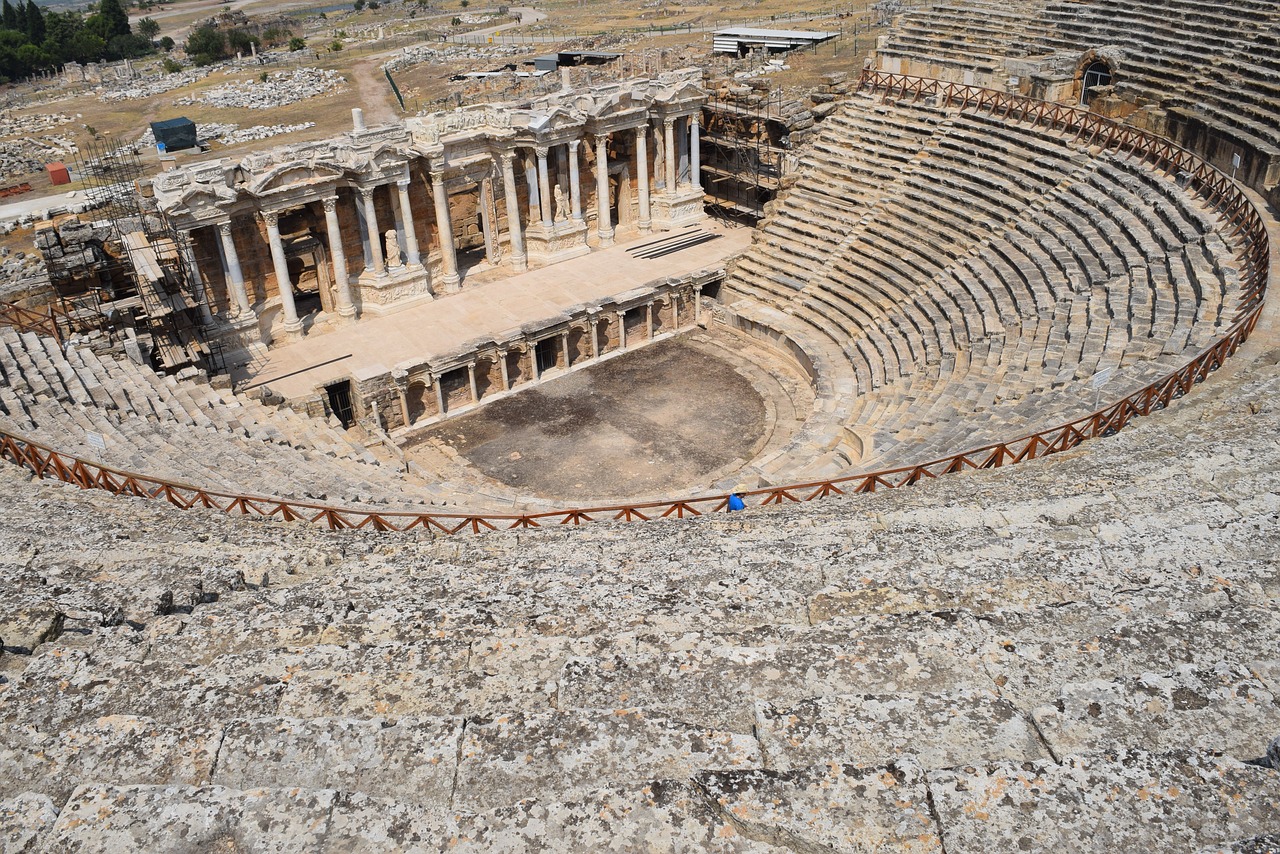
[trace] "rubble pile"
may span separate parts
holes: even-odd
[[[197,126],[198,137],[200,142],[218,141],[224,145],[231,145],[260,140],[309,129],[316,126],[314,122],[304,122],[299,124],[259,125],[243,128],[233,123],[203,123]],[[140,136],[137,144],[143,146],[151,146],[155,144],[154,134],[149,126]]]
[[[211,90],[201,95],[179,98],[174,102],[178,105],[189,105],[200,103],[216,107],[262,109],[270,109],[339,90],[346,80],[339,72],[314,68],[299,68],[291,71],[277,72],[269,75],[266,81],[254,80],[231,83]]]
[[[41,170],[49,162],[62,160],[79,150],[70,137],[59,135],[42,135],[0,141],[0,175],[12,177]]]
[[[130,85],[101,92],[98,97],[101,102],[111,102],[142,99],[165,93],[199,81],[208,75],[212,69],[208,68],[194,68],[139,81],[129,81]]]
[[[519,54],[529,53],[529,46],[507,45],[494,44],[481,47],[471,46],[452,46],[441,49],[424,45],[416,45],[404,48],[401,54],[384,63],[383,68],[392,72],[426,63],[456,63],[462,61],[496,60]]]
[[[72,116],[55,113],[28,115],[12,115],[0,116],[0,137],[7,137],[19,135],[25,136],[43,131],[80,118],[79,114]]]
[[[300,124],[267,126],[259,125],[235,130],[222,134],[217,138],[225,145],[231,145],[264,139],[279,135],[287,134],[316,127],[314,122],[305,122]]]
[[[47,283],[48,277],[40,256],[34,253],[20,251],[9,253],[5,250],[0,250],[0,300],[11,300]]]

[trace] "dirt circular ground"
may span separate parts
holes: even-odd
[[[656,493],[678,493],[707,484],[708,477],[736,461],[747,462],[766,431],[766,406],[759,392],[727,362],[674,338],[569,374],[493,402],[468,415],[445,422],[422,436],[417,442],[436,441],[451,447],[483,474],[526,493],[580,502],[585,499],[618,498]]]

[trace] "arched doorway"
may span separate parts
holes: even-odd
[[[1095,96],[1094,87],[1110,86],[1113,81],[1113,73],[1111,67],[1105,62],[1101,60],[1094,60],[1085,67],[1081,79],[1080,104],[1087,106]]]

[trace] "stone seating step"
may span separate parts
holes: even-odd
[[[1115,679],[1066,684],[1055,703],[1034,709],[1035,723],[1057,756],[1088,751],[1100,744],[1159,752],[1181,749],[1232,755],[1244,759],[1260,757],[1280,727],[1280,704],[1273,692],[1242,664],[1219,662],[1212,665],[1179,665],[1169,672],[1147,672]]]

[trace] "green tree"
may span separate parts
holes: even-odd
[[[9,2],[9,0],[4,0],[0,8],[0,28],[13,31],[17,31],[17,14],[15,9]]]
[[[222,32],[211,26],[204,26],[193,31],[189,36],[185,44],[185,50],[187,54],[196,65],[201,66],[210,65],[226,56],[227,46],[226,37]]]
[[[354,0],[353,7],[354,11],[359,12],[363,10],[366,4],[366,0]]]
[[[46,31],[43,12],[32,0],[27,0],[26,33],[29,41],[35,45],[41,45],[45,39]]]
[[[226,33],[228,49],[228,57],[237,53],[248,55],[251,51],[251,47],[259,47],[261,43],[259,37],[243,30],[233,29]]]
[[[159,23],[150,17],[144,17],[137,22],[137,34],[142,37],[148,40],[153,40],[158,36],[161,29]]]
[[[127,15],[119,0],[100,0],[97,12],[89,17],[85,23],[86,28],[107,42],[117,36],[126,36],[132,34]]]
[[[289,39],[288,47],[289,51],[296,52],[305,49],[306,43],[304,39],[300,37],[295,36]]]

